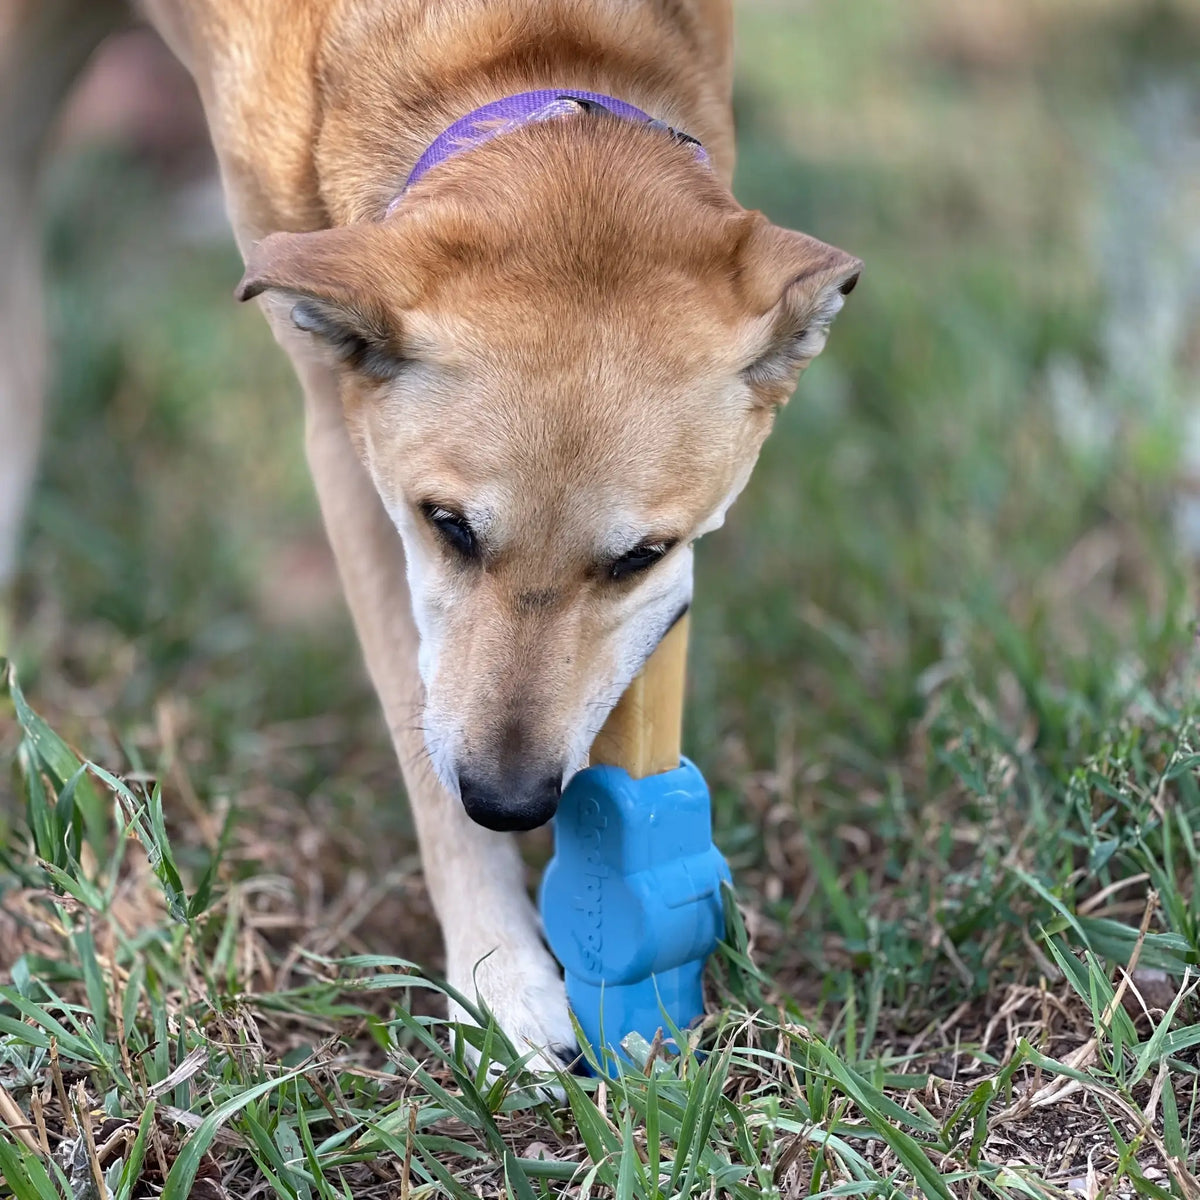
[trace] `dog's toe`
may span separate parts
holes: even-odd
[[[578,1076],[584,1076],[588,1074],[587,1068],[581,1051],[576,1042],[569,1044],[558,1044],[548,1047],[549,1052],[557,1059],[562,1067],[571,1073]]]
[[[466,980],[454,977],[460,972],[451,971],[451,982],[466,995],[477,994],[507,1037],[519,1057],[527,1057],[523,1070],[535,1076],[555,1075],[565,1070],[576,1070],[581,1057],[577,1047],[564,986],[557,964],[540,944],[488,955],[473,963]],[[455,1005],[451,1007],[452,1019],[467,1023],[471,1018]],[[478,1053],[469,1044],[466,1048],[468,1059],[477,1064]],[[555,1098],[563,1099],[562,1088],[552,1087]]]

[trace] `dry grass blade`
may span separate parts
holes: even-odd
[[[27,1120],[24,1113],[16,1103],[4,1085],[0,1082],[0,1119],[18,1141],[36,1153],[44,1153],[43,1149],[34,1138],[30,1130],[36,1127]]]
[[[195,1076],[207,1065],[210,1055],[210,1049],[206,1044],[194,1048],[175,1069],[148,1089],[147,1096],[156,1098],[163,1095]]]

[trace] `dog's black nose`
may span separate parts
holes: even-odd
[[[509,780],[493,780],[484,776],[461,773],[459,779],[461,799],[468,815],[477,823],[489,829],[502,832],[527,831],[543,825],[554,816],[561,796],[562,771],[552,776],[516,778]]]

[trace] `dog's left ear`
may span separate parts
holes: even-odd
[[[274,291],[290,306],[290,319],[297,328],[309,334],[337,360],[346,363],[370,379],[380,382],[394,377],[405,364],[401,312],[412,299],[413,290],[406,264],[406,248],[393,231],[380,225],[345,226],[311,233],[275,233],[256,244],[247,257],[246,271],[234,294],[240,302]]]
[[[863,265],[860,259],[807,235],[776,227],[760,217],[742,246],[738,264],[740,281],[746,298],[756,316],[751,357],[741,374],[764,403],[783,404],[794,388],[799,373],[823,350],[831,323],[857,282]]]

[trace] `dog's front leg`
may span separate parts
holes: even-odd
[[[417,669],[417,634],[412,617],[401,542],[349,440],[333,377],[328,369],[297,354],[293,357],[306,391],[306,447],[325,522],[366,661],[397,750],[415,820],[429,890],[444,933],[449,983],[469,998],[481,997],[521,1056],[535,1048],[534,1070],[561,1066],[576,1054],[561,972],[542,942],[537,914],[525,890],[522,861],[513,835],[493,833],[470,821],[458,799],[449,795],[437,780],[430,765],[421,725],[421,695]],[[451,1005],[451,1018],[466,1019],[456,1005]]]

